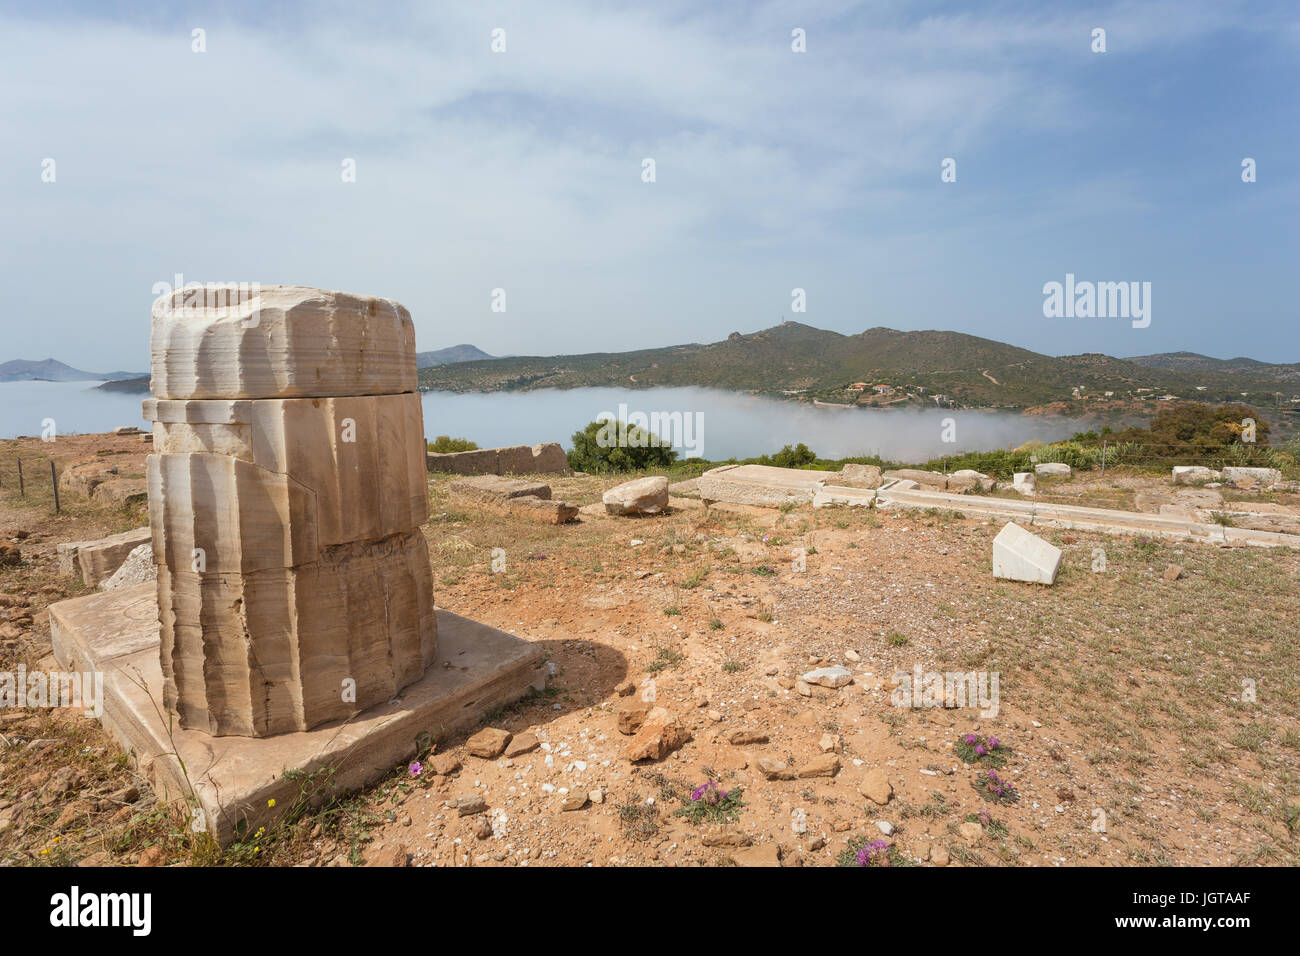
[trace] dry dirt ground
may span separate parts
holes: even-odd
[[[429,539],[439,605],[541,643],[553,668],[549,691],[491,716],[485,725],[511,732],[523,754],[486,759],[469,754],[465,735],[425,740],[417,772],[404,764],[363,794],[334,794],[327,779],[303,780],[303,798],[282,823],[222,851],[186,828],[183,813],[157,806],[147,784],[95,722],[69,711],[0,713],[0,860],[9,863],[353,865],[409,861],[414,865],[833,865],[869,841],[884,841],[873,860],[891,865],[1295,865],[1300,854],[1300,603],[1296,599],[1300,552],[1185,544],[1048,529],[1039,532],[1066,551],[1062,572],[1052,588],[993,580],[990,544],[1000,525],[946,511],[706,509],[687,498],[668,514],[638,519],[585,515],[580,523],[549,527],[450,508],[446,476],[431,476]],[[0,670],[36,666],[48,652],[47,604],[79,590],[54,569],[54,544],[138,526],[141,514],[69,504],[58,518],[45,499],[18,500],[9,485],[16,443],[0,443],[0,541],[20,548],[21,564],[0,569],[4,624]],[[923,670],[998,673],[997,715],[962,708],[893,706],[894,674]],[[690,740],[662,760],[632,764],[618,715],[649,695],[690,733]],[[1044,489],[1069,501],[1169,489],[1159,478],[1118,472],[1101,487],[1092,475]],[[989,799],[976,785],[991,767],[962,761],[957,744],[967,734],[999,738],[1000,774],[1015,802]],[[589,505],[617,478],[577,477],[553,480],[554,496]],[[129,466],[143,452],[137,441],[90,436],[83,447],[58,449],[68,459],[120,447]],[[838,689],[798,686],[802,673],[830,664],[848,667],[853,682]],[[712,780],[730,796],[723,808],[692,804],[691,792]],[[492,570],[496,548],[504,551],[505,570]]]

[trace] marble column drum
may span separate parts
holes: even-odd
[[[414,332],[408,311],[394,301],[298,287],[255,287],[221,290],[179,290],[155,301],[152,314],[151,393],[143,412],[153,424],[154,452],[148,459],[150,515],[158,582],[164,703],[184,727],[218,735],[265,736],[307,730],[389,700],[423,674],[436,655],[437,632],[428,549],[420,528],[428,514],[422,410],[416,383]]]

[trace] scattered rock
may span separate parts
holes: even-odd
[[[1162,576],[1165,581],[1170,582],[1178,580],[1181,576],[1184,569],[1178,565],[1170,565],[1164,572]]]
[[[801,680],[809,685],[813,684],[833,688],[839,688],[847,685],[852,682],[852,675],[850,671],[841,665],[817,668],[802,675]]]
[[[822,777],[832,777],[840,770],[840,759],[835,753],[825,753],[813,757],[799,768],[798,774],[799,778]]]
[[[428,762],[436,775],[445,776],[457,773],[461,769],[462,765],[460,759],[453,754],[436,755]]]
[[[137,860],[137,866],[144,867],[155,867],[165,865],[166,855],[162,847],[158,846],[151,846],[142,852]]]
[[[619,732],[629,736],[635,734],[642,726],[647,716],[655,707],[653,702],[635,698],[620,702],[616,711],[616,726]]]
[[[859,785],[859,792],[876,804],[883,806],[887,804],[893,793],[893,788],[883,770],[877,768],[868,772]]]
[[[969,845],[973,845],[977,843],[982,839],[984,832],[983,827],[977,822],[968,821],[964,822],[959,825],[959,832],[963,840]]]
[[[473,735],[466,743],[466,748],[469,753],[475,756],[486,759],[494,759],[502,754],[512,736],[508,731],[496,728],[486,728]]]
[[[769,737],[765,732],[752,728],[739,728],[728,733],[727,738],[730,743],[738,746],[768,743]]]
[[[518,757],[537,749],[540,745],[539,739],[533,733],[525,733],[513,737],[504,749],[504,756],[508,758]]]
[[[409,855],[406,847],[400,843],[394,845],[381,847],[367,863],[373,867],[407,867],[409,863]]]
[[[561,811],[575,811],[584,808],[588,803],[589,799],[589,795],[585,793],[570,793],[563,798],[560,805]]]
[[[735,851],[730,854],[732,860],[737,866],[746,867],[778,867],[782,864],[778,847],[772,843],[766,843]]]
[[[796,772],[782,761],[771,757],[763,757],[758,760],[756,765],[760,773],[768,780],[792,780],[796,778]]]
[[[654,707],[645,717],[644,721],[634,737],[628,743],[626,754],[629,760],[633,761],[662,759],[685,744],[689,739],[689,734],[669,711],[661,707]]]

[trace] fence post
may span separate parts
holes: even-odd
[[[20,496],[25,497],[25,485],[22,465],[21,458],[17,458],[17,465],[19,484]]]
[[[61,512],[58,488],[57,485],[57,475],[54,461],[52,459],[49,461],[51,480],[52,484],[55,508],[57,514]]]
[[[1103,439],[1101,470],[1101,477],[1104,481],[1105,475],[1107,446],[1107,442]]]

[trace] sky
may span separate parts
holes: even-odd
[[[202,4],[0,2],[0,269],[0,359],[54,357],[87,370],[147,370],[149,309],[158,283],[250,281],[314,286],[393,298],[411,310],[421,351],[468,342],[496,355],[614,351],[717,340],[791,319],[850,334],[874,327],[957,330],[1056,355],[1096,352],[1127,356],[1178,350],[1300,362],[1300,109],[1300,4],[1175,0],[1089,4],[880,2],[664,3]],[[1151,283],[1150,324],[1138,329],[1126,318],[1045,317],[1044,285],[1075,280]],[[1255,182],[1243,182],[1244,159],[1254,159]]]

